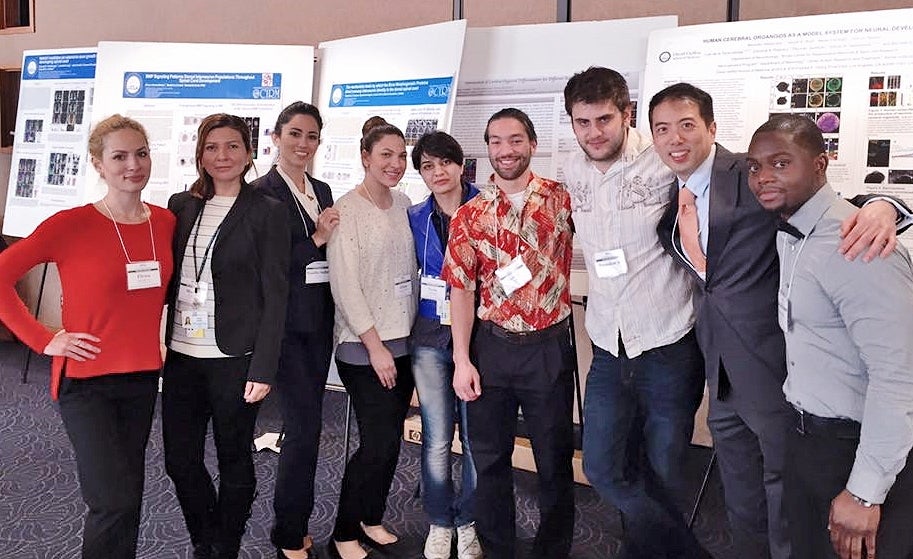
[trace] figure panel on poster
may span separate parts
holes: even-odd
[[[825,148],[830,160],[827,177],[834,188],[846,197],[865,192],[892,194],[913,203],[913,57],[913,10],[907,9],[712,24],[657,31],[650,36],[644,89],[648,97],[670,84],[685,80],[712,94],[717,125],[716,141],[732,151],[745,151],[754,130],[774,113],[800,114],[815,122],[825,138]],[[639,125],[646,131],[650,129],[644,117]]]
[[[402,130],[406,138],[407,153],[422,134],[438,129],[449,130],[453,101],[453,87],[458,76],[466,26],[465,21],[461,20],[321,43],[319,47],[319,73],[318,106],[325,120],[321,144],[315,157],[314,176],[330,185],[336,199],[356,186],[364,177],[359,148],[363,122],[376,114]],[[409,159],[406,172],[398,188],[416,202],[426,197],[429,192]]]
[[[272,128],[279,113],[284,106],[296,100],[311,101],[313,85],[313,46],[101,42],[98,48],[98,69],[96,81],[95,121],[117,112],[142,122],[149,133],[153,163],[152,175],[144,193],[144,200],[165,206],[170,195],[188,189],[197,177],[195,153],[198,126],[203,118],[214,113],[228,113],[242,117],[251,128],[254,165],[246,179],[251,180],[267,172],[275,160],[276,152],[271,139]],[[105,188],[91,171],[87,178],[88,190],[99,198]]]
[[[85,178],[88,157],[86,147],[91,116],[96,60],[95,48],[75,48],[71,49],[37,50],[24,51],[20,91],[3,233],[10,236],[23,237],[29,235],[39,223],[57,212],[83,203]]]

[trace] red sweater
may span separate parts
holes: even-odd
[[[85,332],[98,337],[101,351],[95,359],[81,362],[54,356],[51,380],[51,394],[56,400],[64,364],[68,378],[88,378],[109,374],[161,369],[160,332],[162,313],[173,263],[171,242],[175,226],[175,217],[166,209],[150,205],[156,259],[161,263],[162,287],[128,291],[125,268],[127,261],[112,221],[89,204],[57,213],[39,225],[35,231],[0,254],[0,320],[27,345],[37,352],[42,352],[54,335],[32,316],[15,291],[15,284],[28,270],[41,263],[54,262],[58,267],[62,288],[62,325],[67,332]],[[148,223],[118,225],[131,261],[153,260],[153,253]]]

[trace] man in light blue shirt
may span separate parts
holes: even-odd
[[[840,223],[856,210],[826,183],[828,160],[822,135],[814,122],[799,115],[775,115],[755,132],[747,156],[749,186],[765,210],[778,214],[782,221],[776,244],[781,262],[778,304],[779,323],[786,339],[787,377],[783,390],[794,411],[793,428],[789,432],[784,473],[784,500],[794,557],[843,558],[879,558],[908,558],[913,551],[913,537],[908,533],[913,512],[913,465],[906,466],[913,443],[913,277],[913,268],[906,250],[898,246],[891,255],[868,264],[848,261],[838,252]]]

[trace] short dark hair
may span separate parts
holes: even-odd
[[[689,100],[698,105],[700,115],[705,124],[709,125],[714,122],[713,99],[707,92],[689,83],[680,82],[669,86],[654,95],[650,101],[649,106],[649,122],[652,129],[653,122],[653,112],[656,106],[667,100]]]
[[[564,101],[566,112],[570,117],[573,105],[581,102],[588,104],[610,101],[620,111],[624,111],[631,105],[630,92],[625,78],[617,71],[603,67],[591,66],[587,70],[574,74],[568,81],[564,90]]]
[[[486,144],[489,142],[489,126],[494,121],[509,118],[519,121],[524,127],[528,137],[531,142],[536,142],[537,138],[534,126],[528,115],[520,109],[511,107],[501,109],[492,115],[487,122],[483,137]]]
[[[753,142],[758,135],[763,133],[778,132],[789,134],[792,142],[799,146],[810,154],[816,156],[825,152],[825,142],[821,131],[815,122],[810,119],[798,114],[774,114],[753,133],[751,141]]]
[[[459,165],[463,165],[464,154],[460,144],[450,135],[442,131],[434,131],[421,136],[414,146],[412,152],[411,157],[415,169],[420,170],[422,154],[425,154],[443,159],[447,159]]]
[[[288,123],[293,118],[298,115],[304,115],[311,116],[315,120],[318,127],[318,131],[321,131],[323,127],[323,122],[318,108],[311,104],[301,101],[295,101],[283,109],[278,116],[273,132],[277,136],[281,136],[281,132],[284,125]]]
[[[389,123],[383,118],[379,116],[371,116],[364,124],[362,129],[363,135],[360,144],[361,150],[370,153],[376,143],[382,138],[388,135],[393,135],[397,136],[405,141],[404,135],[399,128]]]
[[[242,184],[245,176],[253,164],[251,134],[250,126],[243,118],[225,113],[217,113],[205,117],[201,122],[198,129],[195,153],[198,177],[189,190],[193,196],[209,201],[215,194],[215,189],[213,179],[203,166],[202,159],[208,137],[212,131],[221,128],[228,128],[236,131],[240,134],[244,148],[248,155],[248,160],[241,174]]]

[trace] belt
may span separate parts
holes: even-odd
[[[570,318],[568,317],[559,322],[543,329],[530,331],[518,332],[514,332],[503,328],[490,321],[481,321],[479,324],[479,330],[487,333],[495,337],[516,345],[529,345],[539,343],[546,340],[551,339],[568,332],[569,328]]]
[[[827,418],[814,415],[797,408],[793,407],[796,418],[796,429],[799,434],[806,435],[823,435],[832,436],[840,438],[859,438],[861,431],[861,424],[854,420],[846,418]]]

